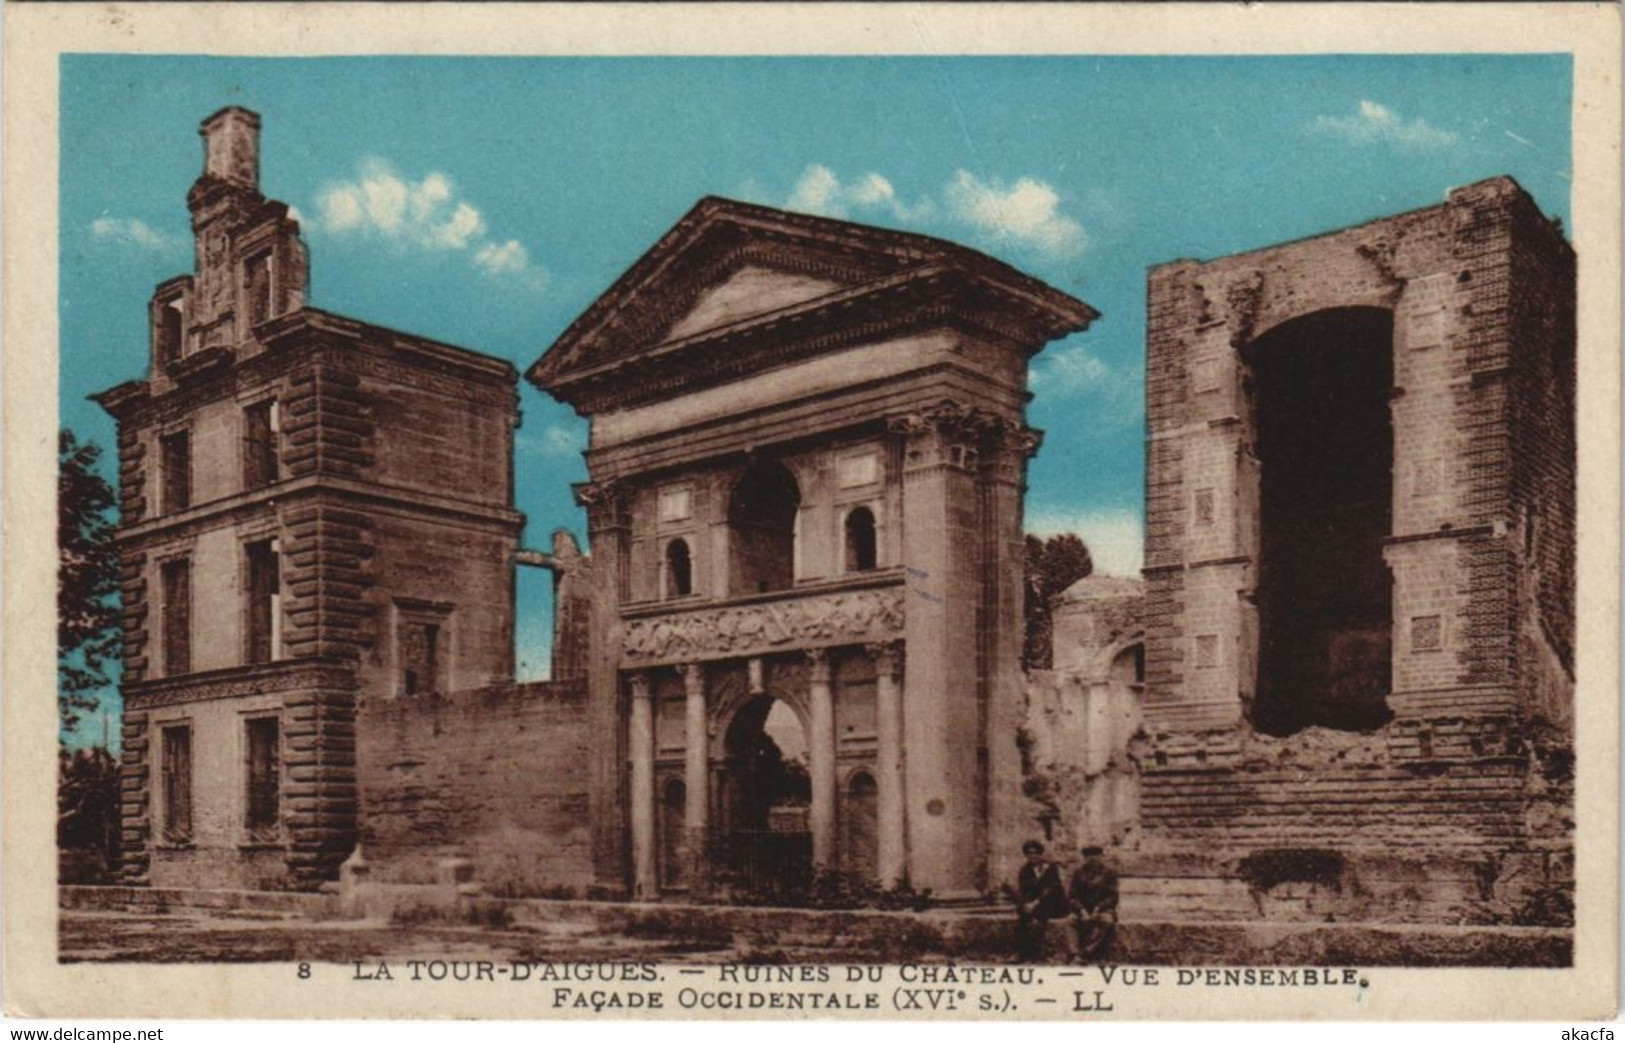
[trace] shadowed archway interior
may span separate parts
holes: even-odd
[[[730,590],[738,595],[787,589],[794,585],[796,521],[801,502],[801,494],[795,479],[787,468],[776,462],[765,462],[754,466],[742,476],[732,492],[728,513],[730,540]]]
[[[789,704],[764,695],[742,706],[727,728],[721,790],[726,864],[735,884],[748,892],[764,894],[802,890],[810,883],[812,866],[811,837],[807,818],[812,789],[806,761],[806,736],[804,726]]]
[[[1393,379],[1392,313],[1379,308],[1349,308],[1318,311],[1278,326],[1253,343],[1251,357],[1260,479],[1258,603],[1260,641],[1253,723],[1260,731],[1283,736],[1313,725],[1356,732],[1380,727],[1390,716],[1385,700],[1391,685],[1392,579],[1383,557],[1383,541],[1391,534],[1394,442],[1390,408]]]

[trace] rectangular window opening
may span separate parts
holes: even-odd
[[[183,316],[180,300],[163,302],[158,309],[157,352],[159,369],[163,370],[181,359],[183,344]]]
[[[187,673],[191,671],[190,586],[190,562],[183,559],[164,563],[161,569],[161,580],[164,676],[174,676]]]
[[[244,489],[254,490],[276,482],[279,478],[279,418],[277,404],[273,399],[248,406],[244,412]]]
[[[251,327],[260,325],[272,316],[271,254],[266,252],[254,256],[245,263],[245,288],[247,299],[248,322]]]
[[[247,805],[245,819],[246,831],[251,842],[269,842],[277,839],[280,827],[280,724],[277,718],[258,718],[247,721]]]
[[[397,632],[401,695],[417,696],[444,692],[446,688],[445,616],[441,615],[429,616],[421,611],[402,614]]]
[[[248,663],[253,664],[267,663],[281,657],[281,612],[280,563],[277,543],[274,539],[249,544],[247,551],[248,573]]]
[[[162,734],[163,837],[166,842],[176,844],[189,842],[192,837],[192,758],[190,725],[164,727]]]
[[[191,506],[192,469],[189,431],[180,431],[161,437],[160,448],[162,478],[163,512],[167,514],[187,509]]]

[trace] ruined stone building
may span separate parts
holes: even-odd
[[[1147,528],[1144,578],[1089,577],[1056,606],[1054,671],[1023,674],[1023,498],[1027,462],[1041,439],[1025,422],[1029,360],[1049,341],[1089,326],[1091,307],[982,254],[932,238],[716,199],[703,199],[574,322],[526,373],[532,383],[589,418],[586,551],[561,532],[547,554],[522,549],[512,481],[517,372],[506,362],[306,307],[306,256],[286,207],[259,194],[257,116],[229,108],[204,122],[205,171],[190,193],[198,268],[159,286],[151,302],[151,371],[98,397],[119,422],[125,636],[125,875],[133,882],[194,887],[318,888],[341,875],[379,887],[450,883],[500,894],[597,893],[643,899],[803,892],[820,870],[971,901],[1010,878],[1023,838],[1112,844],[1130,917],[1517,921],[1571,888],[1574,505],[1574,266],[1559,229],[1507,178],[1459,188],[1441,205],[1253,253],[1156,267],[1149,283]],[[513,683],[514,569],[523,563],[554,570],[556,635],[550,683]]]
[[[1517,918],[1549,895],[1572,888],[1572,746],[1574,669],[1575,403],[1574,256],[1559,230],[1515,183],[1503,177],[1454,190],[1444,204],[1313,238],[1209,262],[1175,261],[1152,270],[1149,282],[1147,529],[1143,600],[1085,587],[1062,609],[1078,647],[1056,652],[1104,678],[1112,647],[1141,646],[1134,765],[1139,804],[1132,867],[1155,909],[1256,914],[1265,884],[1291,883],[1287,913],[1429,920]]]

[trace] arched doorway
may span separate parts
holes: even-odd
[[[848,876],[866,882],[874,882],[878,877],[878,789],[874,776],[867,771],[861,770],[853,773],[847,782],[842,816],[843,832],[843,867]]]
[[[729,503],[730,560],[729,565],[730,592],[742,594],[787,589],[794,585],[796,524],[801,500],[798,484],[788,469],[775,461],[754,466],[744,474],[734,488]]]
[[[1383,556],[1383,541],[1391,534],[1394,438],[1389,406],[1393,382],[1392,313],[1377,308],[1348,308],[1315,312],[1280,325],[1255,341],[1251,349],[1260,485],[1258,586],[1259,652],[1253,723],[1262,732],[1284,735],[1313,726],[1359,731],[1377,728],[1390,717],[1385,700],[1391,684],[1392,579]]]
[[[660,879],[663,888],[676,888],[687,885],[687,855],[685,837],[686,815],[686,783],[678,777],[667,780],[661,791],[660,808]]]
[[[804,725],[790,705],[766,695],[749,701],[735,713],[724,739],[725,758],[720,781],[722,813],[721,834],[725,841],[726,872],[734,885],[747,893],[769,897],[804,892],[811,883],[812,855],[808,817],[811,799],[811,785],[807,767],[807,741]]]

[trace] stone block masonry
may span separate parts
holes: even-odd
[[[588,767],[592,744],[584,680],[500,686],[440,697],[365,700],[358,713],[360,737],[357,764],[362,799],[361,851],[377,883],[435,883],[442,862],[457,858],[472,864],[473,879],[487,894],[511,896],[556,896],[567,891],[582,894],[592,882],[591,835],[588,813]]]
[[[231,107],[203,122],[206,167],[187,198],[197,242],[197,270],[160,283],[149,304],[151,362],[147,373],[95,397],[118,423],[124,720],[123,823],[125,881],[159,887],[318,889],[334,880],[356,844],[359,809],[356,704],[512,684],[514,566],[523,517],[513,509],[512,431],[517,422],[516,370],[505,361],[305,306],[308,261],[290,208],[260,194],[257,116]]]

